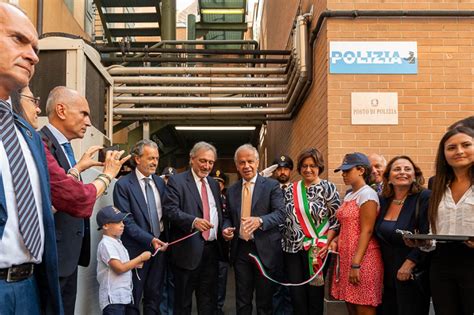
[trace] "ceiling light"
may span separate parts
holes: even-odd
[[[256,127],[254,126],[175,126],[176,131],[177,130],[184,131],[252,131],[256,129]]]
[[[245,13],[245,9],[243,8],[239,9],[201,9],[201,14],[243,14]]]

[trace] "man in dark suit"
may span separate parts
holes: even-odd
[[[162,201],[165,197],[166,187],[163,179],[155,174],[159,158],[158,144],[150,140],[140,140],[132,149],[132,165],[135,166],[135,170],[119,179],[114,188],[114,205],[123,212],[130,214],[124,219],[125,229],[121,239],[129,253],[130,257],[135,257],[146,250],[166,250],[166,244],[158,238],[165,239],[165,224],[163,219]],[[144,314],[159,314],[160,297],[163,284],[166,260],[164,253],[158,252],[156,256],[145,262],[142,268],[133,273],[133,303],[127,306],[126,314],[140,314],[140,304],[143,294],[143,308]]]
[[[34,72],[35,65],[38,61],[38,37],[33,25],[22,11],[11,5],[0,2],[0,183],[0,314],[63,314],[60,297],[57,268],[56,238],[54,232],[54,224],[51,208],[50,192],[44,148],[39,136],[27,122],[11,112],[11,106],[7,102],[11,93],[26,86]]]
[[[168,193],[165,200],[164,207],[165,214],[170,222],[170,240],[175,240],[183,237],[197,230],[202,232],[174,245],[171,249],[171,259],[175,283],[175,294],[174,315],[191,315],[192,303],[192,293],[196,292],[198,314],[215,314],[217,306],[218,258],[220,251],[218,237],[221,232],[222,212],[221,208],[219,187],[215,180],[208,176],[214,165],[217,156],[215,147],[205,142],[197,142],[190,152],[190,170],[171,177],[168,182]]]
[[[237,169],[242,179],[227,189],[227,210],[224,222],[223,238],[227,240],[232,240],[231,249],[231,262],[234,266],[236,287],[236,308],[237,314],[252,314],[252,302],[254,291],[256,291],[256,305],[258,314],[272,314],[272,297],[275,289],[272,283],[261,275],[257,267],[248,254],[253,254],[259,257],[267,271],[275,278],[281,277],[283,262],[283,254],[281,246],[281,237],[278,226],[284,222],[285,216],[285,209],[282,191],[276,180],[259,176],[257,172],[259,161],[258,151],[251,144],[244,144],[236,150],[234,158]]]
[[[50,91],[46,104],[46,112],[49,122],[40,132],[51,153],[58,163],[66,172],[76,165],[76,161],[70,141],[74,139],[82,139],[88,127],[91,126],[89,106],[87,100],[76,91],[63,86],[59,86]],[[78,218],[64,212],[58,212],[54,215],[58,250],[59,278],[64,309],[66,314],[74,314],[77,289],[77,279],[78,265],[88,267],[90,259],[90,226],[88,218]]]

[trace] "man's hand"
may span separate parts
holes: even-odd
[[[412,273],[412,271],[416,264],[412,261],[408,259],[406,259],[400,268],[397,272],[397,279],[400,281],[405,281],[410,280]]]
[[[250,235],[261,226],[260,219],[259,217],[245,217],[247,218],[242,218],[242,223],[241,221],[242,227],[246,233]]]
[[[229,241],[233,239],[234,235],[234,233],[235,227],[228,227],[222,231],[222,235],[226,241]]]
[[[194,222],[194,228],[202,232],[209,230],[214,227],[210,222],[204,219],[200,218],[196,218]]]
[[[161,251],[166,251],[168,244],[162,241],[157,238],[153,238],[152,242],[151,243],[155,251],[159,249]]]
[[[96,153],[101,149],[104,147],[100,146],[92,146],[87,149],[87,150],[76,164],[74,167],[75,167],[79,172],[80,173],[94,166],[101,166],[104,164],[101,162],[95,161],[93,158]]]

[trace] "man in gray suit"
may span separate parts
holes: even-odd
[[[254,291],[256,291],[256,305],[258,314],[272,314],[272,296],[274,292],[274,287],[271,282],[262,276],[255,264],[249,256],[250,253],[259,257],[267,271],[274,277],[278,278],[281,274],[283,265],[283,254],[281,246],[281,237],[278,226],[283,223],[285,218],[285,206],[282,191],[276,180],[258,175],[259,156],[257,149],[248,143],[238,148],[235,153],[234,160],[238,171],[242,179],[227,189],[227,210],[225,216],[222,236],[227,240],[232,240],[231,249],[231,261],[234,265],[236,288],[236,306],[237,314],[252,314],[252,302]]]

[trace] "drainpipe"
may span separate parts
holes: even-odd
[[[37,3],[37,28],[38,36],[41,36],[43,33],[43,14],[44,4],[44,0],[38,0]]]

